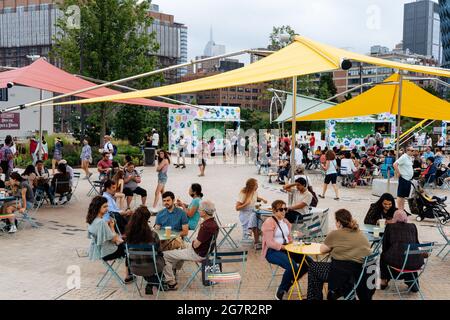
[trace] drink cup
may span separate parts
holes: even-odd
[[[381,229],[377,227],[376,226],[373,230],[373,235],[376,239],[377,238],[381,235],[380,234]]]
[[[378,224],[381,229],[384,229],[386,225],[386,219],[379,219],[378,222]]]
[[[171,235],[171,228],[172,227],[168,226],[166,227],[165,228],[165,235],[168,239]]]

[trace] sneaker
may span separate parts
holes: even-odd
[[[187,167],[184,165],[183,164],[181,168],[184,169]]]
[[[9,233],[16,233],[17,232],[17,228],[15,224],[14,224],[10,226]]]
[[[176,167],[174,168],[179,168],[181,166],[177,164],[173,165]]]
[[[261,243],[257,243],[254,245],[254,249],[257,250],[261,250],[262,248],[262,244]]]
[[[147,284],[145,288],[145,294],[148,295],[153,295],[153,285],[151,284]]]
[[[125,285],[126,284],[133,283],[136,279],[137,278],[133,275],[129,276],[124,280]]]
[[[59,205],[63,205],[68,202],[68,199],[65,195],[61,200],[60,198]]]
[[[285,291],[277,291],[275,296],[276,300],[283,300],[283,297],[285,293]]]
[[[170,291],[176,291],[178,289],[177,286],[178,284],[176,282],[173,284],[168,284],[167,282],[166,286],[167,284],[167,290]]]

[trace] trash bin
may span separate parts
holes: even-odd
[[[154,166],[155,164],[155,148],[144,148],[144,155],[145,165],[148,166]]]

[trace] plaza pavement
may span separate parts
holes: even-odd
[[[126,292],[112,280],[106,289],[100,292],[95,286],[104,269],[100,262],[90,262],[86,256],[89,241],[87,237],[85,218],[90,199],[86,195],[90,186],[86,180],[80,180],[75,199],[65,206],[53,208],[46,205],[36,214],[37,221],[43,225],[37,229],[32,229],[27,225],[14,235],[0,234],[1,255],[0,262],[0,299],[72,299],[76,300],[103,299],[141,299],[132,285],[128,285]],[[238,222],[238,214],[234,208],[239,189],[244,186],[246,179],[254,177],[259,181],[259,194],[270,202],[276,199],[287,199],[287,195],[279,191],[279,184],[268,184],[268,177],[257,175],[254,165],[207,165],[205,177],[198,177],[198,168],[194,163],[183,169],[175,169],[172,164],[168,173],[169,177],[166,189],[172,191],[185,202],[189,201],[188,189],[191,183],[198,182],[202,185],[205,198],[214,202],[224,223]],[[240,299],[263,300],[273,300],[276,288],[282,278],[277,275],[270,289],[266,289],[271,275],[268,263],[260,258],[260,252],[248,247],[249,253],[247,267],[243,280]],[[333,191],[329,190],[326,199],[319,199],[319,208],[330,208],[329,228],[334,229],[333,212],[340,208],[348,208],[358,221],[362,222],[369,205],[377,199],[370,191],[370,187],[359,187],[355,189],[341,189],[341,201],[333,201]],[[450,299],[450,259],[443,261],[435,256],[440,246],[435,251],[421,280],[421,286],[426,299]],[[175,291],[161,293],[159,299],[189,300],[194,299],[209,299],[199,281],[195,281],[185,292]],[[410,216],[410,221],[418,225],[420,241],[436,241],[441,245],[443,240],[431,221],[418,223]],[[149,194],[147,205],[151,205],[157,177],[155,167],[145,167],[142,187],[146,188]],[[235,299],[234,286],[220,284],[214,289],[215,299]],[[193,263],[185,263],[183,270],[178,272],[178,283],[182,286],[186,281],[193,267]],[[319,194],[321,186],[321,175],[311,174],[315,191]],[[394,299],[393,295],[386,295],[384,291],[377,291],[373,299]],[[79,269],[80,275],[80,289],[73,288],[73,280]],[[238,241],[241,236],[240,225],[233,233],[233,238]],[[306,293],[306,275],[300,283],[304,294]],[[435,190],[437,195],[450,195],[447,191]],[[419,299],[418,294],[408,294],[407,299]],[[141,298],[147,300],[155,299],[154,295]],[[123,265],[119,272],[122,277],[125,273]]]

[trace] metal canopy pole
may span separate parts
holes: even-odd
[[[403,80],[403,75],[402,75],[399,70],[399,94],[398,101],[397,120],[397,126],[396,130],[397,132],[396,137],[397,135],[396,152],[396,159],[400,158],[399,157],[400,143],[400,139],[401,131],[400,133],[401,125],[401,108],[402,100]]]
[[[293,80],[293,89],[292,110],[292,116],[291,123],[292,127],[291,148],[291,183],[295,183],[295,172],[296,168],[295,155],[296,131],[296,118],[297,110],[296,112],[297,96],[297,76],[294,76],[292,82]]]
[[[261,55],[274,53],[273,51],[265,50],[247,49],[231,53],[210,57],[197,60],[193,60],[189,62],[176,65],[140,74],[116,80],[81,89],[71,92],[50,98],[42,100],[15,106],[0,110],[0,114],[17,110],[21,110],[25,108],[45,103],[64,98],[76,95],[82,93],[105,87],[111,86],[117,84],[127,82],[134,80],[169,71],[203,62],[220,59],[232,56],[236,56],[244,54],[261,54]]]

